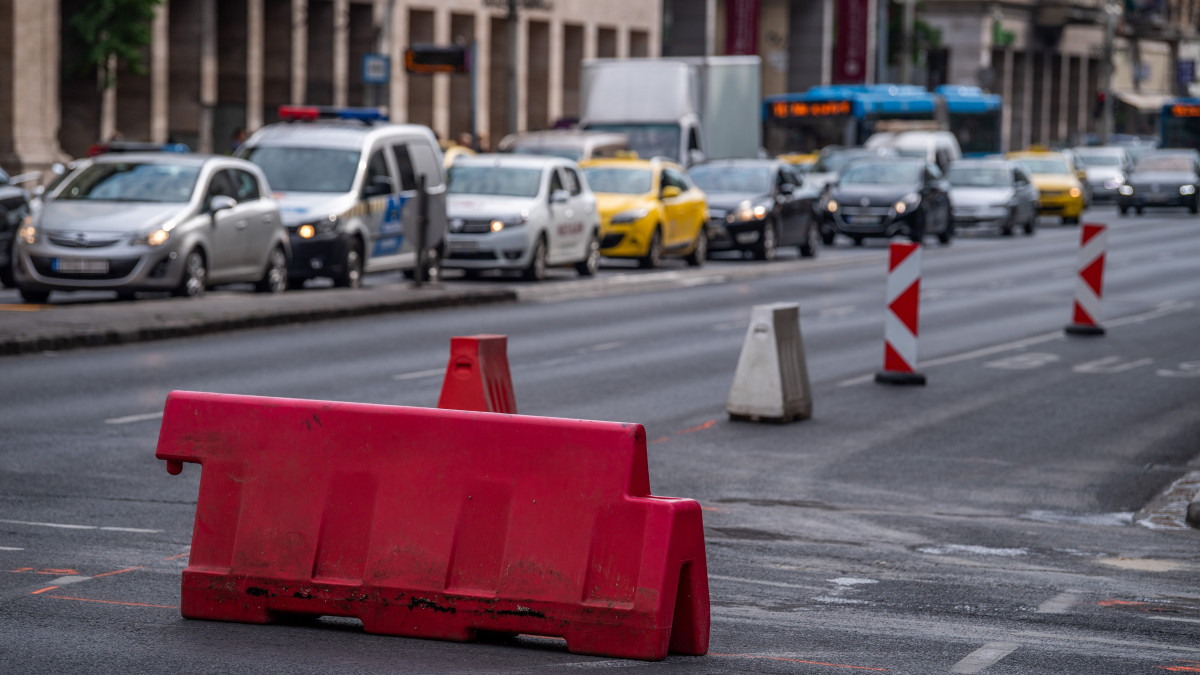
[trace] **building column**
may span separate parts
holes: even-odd
[[[152,35],[150,49],[150,116],[150,140],[155,143],[166,143],[169,138],[169,8],[166,2],[157,7],[156,14],[151,27]]]
[[[303,104],[306,98],[307,68],[307,0],[292,0],[292,49],[291,60],[292,64],[291,93],[291,103],[296,105]]]
[[[1078,132],[1081,141],[1084,135],[1088,133],[1091,108],[1089,93],[1089,57],[1085,54],[1079,57],[1080,64],[1078,80],[1079,84],[1078,99]]]
[[[1013,111],[1012,107],[1013,85],[1014,51],[1012,47],[1004,47],[1002,63],[1003,73],[1001,81],[1001,99],[1002,103],[1001,114],[1001,150],[1007,152],[1013,150],[1012,139]]]
[[[433,80],[433,128],[440,138],[447,139],[452,139],[450,132],[450,75],[445,73],[439,73],[432,76]],[[438,45],[449,45],[451,41],[451,10],[446,7],[438,7],[434,12],[434,42]]]
[[[218,74],[216,16],[215,0],[202,0],[200,7],[201,24],[200,29],[200,107],[199,111],[197,151],[203,153],[213,153],[213,135],[214,107],[217,102],[217,82]]]
[[[2,19],[13,23],[0,31],[11,30],[11,42],[5,46],[6,53],[0,56],[0,62],[6,71],[0,78],[0,86],[11,86],[11,100],[6,102],[8,109],[0,111],[0,161],[15,174],[36,170],[45,171],[53,163],[64,159],[58,140],[60,120],[59,79],[61,50],[59,33],[61,11],[57,0],[11,0]]]
[[[485,9],[480,9],[475,16],[474,24],[475,44],[473,81],[475,105],[474,123],[476,128],[471,131],[475,136],[476,147],[489,149],[493,144],[491,137],[490,117],[486,112],[490,110],[491,34],[491,13]]]
[[[1038,133],[1042,143],[1049,145],[1052,140],[1051,114],[1054,95],[1054,72],[1053,63],[1054,53],[1048,51],[1043,54],[1042,73],[1042,91],[1040,96],[1041,118],[1041,128]]]
[[[1017,139],[1019,149],[1028,148],[1032,144],[1033,98],[1034,64],[1036,60],[1032,51],[1026,49],[1024,59],[1024,69],[1022,85],[1022,106],[1021,115],[1023,122],[1021,126],[1021,137]]]
[[[337,107],[346,107],[348,98],[349,58],[349,0],[335,0],[333,7],[333,37],[332,72],[333,105]]]
[[[247,0],[247,71],[246,114],[245,131],[249,133],[263,126],[264,92],[264,40],[265,36],[263,0]]]
[[[564,31],[562,19],[554,16],[549,23],[549,50],[550,60],[548,66],[548,93],[547,112],[549,120],[552,124],[563,117],[564,62],[565,58],[564,37]]]
[[[406,8],[400,7],[392,12],[389,34],[391,38],[388,48],[391,65],[391,80],[388,87],[389,91],[387,98],[389,119],[394,122],[402,123],[407,121],[408,92],[408,74],[404,66],[404,50],[408,28],[407,23],[408,12]]]
[[[616,28],[616,57],[622,59],[629,58],[630,54],[630,28],[626,25],[618,25]]]
[[[529,37],[528,33],[529,23],[524,14],[519,12],[517,28],[517,44],[513,53],[517,55],[516,70],[516,79],[517,119],[508,123],[517,132],[526,131],[528,122],[527,109],[529,95],[528,78],[529,68],[528,59]]]
[[[597,58],[598,49],[598,26],[595,21],[587,21],[584,26],[584,35],[583,56],[584,60]]]
[[[1070,113],[1069,95],[1070,91],[1070,67],[1072,57],[1066,54],[1061,55],[1059,85],[1056,97],[1056,104],[1058,108],[1058,125],[1056,139],[1067,141],[1069,130],[1068,118]]]

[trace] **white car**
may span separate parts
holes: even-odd
[[[600,255],[600,218],[595,198],[576,163],[567,159],[548,156],[494,155],[462,156],[449,169],[447,208],[449,225],[443,267],[463,269],[469,277],[485,270],[519,270],[527,280],[542,280],[549,266],[573,265],[581,276],[592,276],[598,270]]]

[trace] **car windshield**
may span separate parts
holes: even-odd
[[[591,167],[583,169],[584,174],[589,185],[594,192],[601,193],[634,194],[644,194],[652,192],[652,174],[650,170],[642,169],[603,167]]]
[[[1097,153],[1079,152],[1077,155],[1080,162],[1086,167],[1118,167],[1122,164],[1120,155],[1111,153]]]
[[[913,184],[921,181],[924,167],[920,164],[905,161],[894,163],[872,162],[863,162],[854,164],[846,169],[839,180],[839,185],[892,185]]]
[[[351,191],[361,155],[358,150],[294,147],[259,146],[249,148],[240,155],[261,167],[273,191],[284,192],[346,193]]]
[[[540,189],[542,168],[527,168],[484,166],[455,164],[449,169],[448,192],[452,194],[466,194],[517,197],[536,197]]]
[[[693,180],[704,192],[733,192],[763,194],[770,192],[773,184],[771,167],[743,167],[724,165],[705,165],[692,168],[689,173]]]
[[[588,130],[610,132],[624,134],[628,139],[629,148],[642,158],[648,158],[660,156],[670,158],[676,161],[680,160],[680,129],[679,125],[661,124],[633,124],[629,125],[615,124],[591,125]]]
[[[1007,170],[1003,167],[987,166],[952,166],[947,173],[946,177],[952,186],[961,187],[1006,187],[1009,183]]]
[[[0,184],[7,184],[10,180],[9,175],[0,167]]]
[[[818,173],[837,173],[850,161],[858,158],[875,156],[871,153],[860,150],[853,150],[849,151],[835,151],[821,156],[815,163],[811,172]]]
[[[179,203],[189,202],[200,172],[200,165],[177,165],[161,163],[109,162],[94,164],[79,172],[57,195],[57,199],[129,202]]]
[[[581,159],[583,154],[582,148],[566,146],[517,146],[512,149],[513,154],[551,156],[577,161]]]
[[[1031,173],[1036,174],[1070,174],[1066,161],[1061,158],[1048,157],[1046,158],[1020,158],[1016,160]]]
[[[1140,159],[1135,168],[1140,171],[1188,171],[1191,167],[1191,163],[1186,157],[1180,156],[1162,156],[1148,155]]]

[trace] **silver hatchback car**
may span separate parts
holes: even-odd
[[[289,245],[278,205],[260,169],[250,162],[225,156],[170,154],[106,154],[80,164],[21,224],[14,251],[15,279],[25,302],[44,303],[52,291],[111,290],[128,299],[137,291],[169,291],[178,296],[200,297],[210,285],[252,281],[261,292],[278,292],[286,289]]]

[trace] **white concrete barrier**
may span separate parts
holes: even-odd
[[[812,416],[811,390],[799,321],[799,309],[797,304],[779,303],[754,306],[727,403],[729,418],[735,420],[784,422],[807,419]]]

